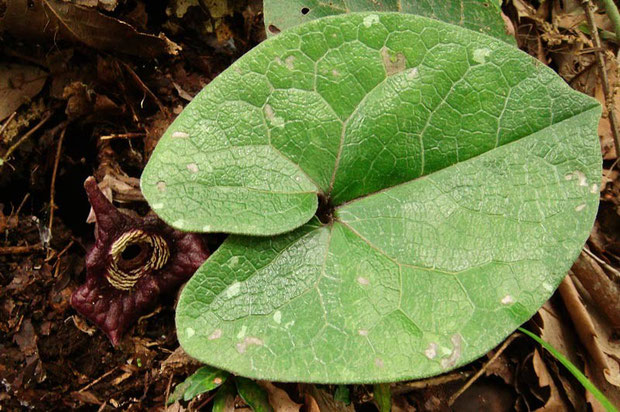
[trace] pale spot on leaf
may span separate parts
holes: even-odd
[[[437,350],[438,346],[437,343],[431,342],[428,347],[424,352],[424,353],[427,358],[432,360],[433,359],[437,356]]]
[[[445,369],[454,367],[458,361],[461,355],[462,347],[462,339],[461,335],[457,333],[457,334],[452,335],[451,340],[453,347],[450,356],[441,360],[441,366]]]
[[[364,26],[368,28],[375,24],[379,23],[379,16],[375,14],[371,14],[364,18],[363,22]]]
[[[508,305],[513,303],[515,302],[513,297],[511,295],[507,295],[501,299],[501,303],[504,305]]]
[[[587,204],[582,204],[578,205],[575,209],[575,211],[579,212],[585,209],[586,205]]]
[[[252,345],[261,346],[264,344],[262,340],[256,337],[247,336],[242,342],[236,344],[237,351],[242,354],[246,352],[247,348]]]
[[[195,330],[192,328],[188,328],[190,327],[186,328],[185,333],[187,338],[191,338],[195,334]]]
[[[215,329],[212,334],[208,337],[208,340],[214,340],[219,339],[222,335],[222,330],[220,329]]]
[[[184,132],[176,131],[178,132],[174,132],[172,135],[173,138],[185,139],[190,137],[190,135],[188,133]]]
[[[264,108],[266,118],[269,120],[272,125],[276,127],[280,127],[284,126],[284,120],[280,117],[275,115],[275,113],[271,105],[267,104],[266,104]]]
[[[480,49],[475,49],[473,52],[473,60],[478,63],[480,64],[484,64],[486,62],[486,58],[490,55],[491,51],[490,49],[484,48],[478,48]]]
[[[282,315],[281,311],[277,310],[279,311],[274,312],[273,319],[277,324],[280,324],[282,319]]]
[[[359,331],[358,329],[358,334],[361,336],[368,336],[369,332],[368,330],[364,329],[360,329]]]
[[[230,285],[226,293],[227,297],[230,298],[237,296],[239,294],[241,286],[241,283],[239,282],[234,282],[234,283]]]
[[[198,165],[195,163],[191,163],[187,165],[187,169],[192,173],[197,173],[199,170]]]
[[[285,59],[285,63],[286,67],[290,70],[294,70],[294,68],[295,56],[291,56],[293,55],[289,56]]]
[[[363,277],[359,277],[356,279],[359,284],[364,285],[368,285],[370,283],[368,279]]]

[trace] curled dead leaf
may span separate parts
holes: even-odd
[[[266,381],[261,381],[257,383],[267,391],[270,405],[272,406],[275,412],[299,412],[302,405],[297,403],[293,402],[285,391],[277,387],[271,383]]]
[[[34,66],[14,64],[0,64],[0,122],[6,118],[24,103],[36,96],[42,89],[47,78],[46,72]],[[2,19],[0,20],[0,30],[1,26]]]
[[[177,55],[181,47],[162,34],[158,36],[139,32],[131,25],[115,18],[99,13],[96,9],[84,7],[69,3],[52,0],[43,0],[39,2],[34,2],[27,0],[7,0],[4,15],[0,17],[0,32],[6,32],[20,39],[55,42],[59,40],[63,40],[85,44],[96,49],[115,51],[139,57],[151,58],[166,54]]]
[[[594,367],[592,373],[604,376],[608,383],[620,388],[620,345],[612,336],[613,329],[606,318],[598,311],[593,299],[575,276],[571,274],[564,279],[559,288],[560,293],[581,341],[586,348],[589,355],[593,361]]]

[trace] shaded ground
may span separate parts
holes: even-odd
[[[0,410],[36,409],[41,410],[91,409],[162,410],[172,389],[199,367],[178,350],[173,320],[175,295],[168,298],[152,313],[142,318],[116,349],[105,336],[76,314],[68,302],[73,289],[85,279],[84,254],[93,240],[93,227],[86,223],[90,207],[81,188],[86,177],[93,174],[119,206],[143,214],[149,211],[139,191],[138,177],[162,132],[198,91],[239,56],[264,39],[260,0],[95,1],[79,0],[83,7],[52,1],[0,0],[0,384]],[[620,321],[619,293],[620,268],[620,183],[610,122],[605,113],[600,126],[604,165],[599,217],[586,248],[558,292],[527,326],[568,356],[615,402],[620,404],[620,345],[616,337]],[[453,373],[428,380],[392,385],[394,410],[586,410],[599,407],[565,369],[529,340],[516,333],[488,356]],[[580,1],[508,0],[503,8],[513,27],[520,47],[557,71],[572,86],[605,102],[604,84],[597,69],[595,52],[604,53],[611,91],[617,88],[616,42],[611,23],[603,12],[594,16],[604,40],[602,49],[593,44]],[[288,384],[279,386],[286,391],[285,400],[271,400],[274,407],[282,407],[292,400],[307,410],[375,410],[371,386],[336,387]],[[168,409],[210,409],[210,394],[205,394],[188,403],[173,403]],[[239,409],[245,408],[242,399],[235,400]],[[350,399],[351,406],[333,399]]]

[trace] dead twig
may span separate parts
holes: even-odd
[[[57,173],[64,139],[66,131],[66,127],[64,127],[61,132],[57,146],[55,160],[52,175],[50,189],[50,206],[48,229],[50,236],[52,235],[53,220],[54,216],[54,212],[56,208],[55,201],[55,189]]]
[[[43,117],[40,122],[31,129],[25,134],[14,144],[10,147],[5,154],[4,158],[0,158],[0,166],[4,164],[10,157],[13,152],[26,140],[31,136],[47,122],[51,118],[52,114],[51,112],[47,112]]]
[[[118,369],[118,367],[114,367],[114,368],[108,371],[99,377],[82,388],[78,390],[78,392],[82,392],[90,388],[114,372]]]
[[[416,390],[423,389],[448,383],[467,379],[472,374],[464,371],[462,372],[456,372],[425,379],[399,384],[396,387],[392,388],[392,394],[397,395],[407,393]]]
[[[0,129],[0,138],[8,126],[15,117],[17,113],[18,112],[14,111],[5,122]]]
[[[584,9],[591,35],[594,42],[595,51],[594,51],[596,59],[602,82],[603,91],[614,142],[614,146],[617,154],[620,154],[620,133],[618,127],[619,123],[614,109],[615,107],[614,94],[609,83],[607,72],[605,68],[605,59],[597,27],[594,19],[593,6],[590,0],[582,0],[582,5]]]
[[[451,407],[458,397],[462,395],[488,368],[504,351],[516,338],[522,335],[519,333],[515,333],[508,338],[497,350],[493,355],[466,383],[455,393],[449,398],[447,405]]]
[[[100,140],[125,139],[129,139],[142,137],[146,136],[146,133],[142,132],[132,132],[134,133],[129,132],[131,133],[115,134],[108,135],[102,136],[100,138]]]
[[[155,103],[156,103],[160,110],[168,116],[169,114],[167,108],[163,105],[159,99],[148,87],[140,78],[130,66],[124,62],[120,62],[134,80],[146,94],[148,94]]]
[[[40,244],[32,244],[34,245],[20,246],[14,246],[0,247],[0,255],[5,255],[26,254],[43,250],[43,246]]]

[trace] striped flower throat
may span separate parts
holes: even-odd
[[[122,234],[112,245],[109,252],[110,258],[106,278],[110,285],[116,289],[126,291],[131,290],[141,277],[154,271],[161,269],[168,261],[170,257],[170,249],[168,244],[162,236],[152,233],[147,233],[139,229],[133,229]]]

